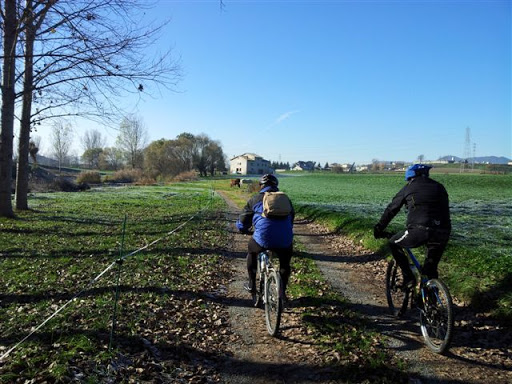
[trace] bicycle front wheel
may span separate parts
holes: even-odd
[[[265,315],[267,330],[271,336],[276,336],[278,332],[280,324],[282,309],[283,311],[283,304],[280,296],[281,280],[279,273],[273,269],[271,269],[268,274],[265,284]]]
[[[405,313],[408,303],[410,290],[404,288],[403,285],[404,279],[401,269],[393,258],[388,264],[386,274],[386,294],[388,305],[392,315],[396,316],[400,316]]]
[[[420,313],[420,323],[422,334],[427,345],[432,351],[442,354],[447,350],[452,339],[454,323],[453,312],[453,306],[451,296],[448,289],[444,283],[437,279],[432,279],[427,282],[423,288],[424,296],[423,308]]]

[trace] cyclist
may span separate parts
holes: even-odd
[[[389,239],[389,245],[393,256],[403,273],[405,287],[412,287],[416,283],[414,275],[409,267],[408,257],[403,253],[402,247],[413,248],[426,245],[426,258],[421,272],[430,279],[439,277],[437,267],[448,241],[451,230],[451,225],[448,194],[444,186],[428,177],[431,166],[422,164],[414,164],[407,168],[405,175],[406,184],[395,196],[385,210],[379,221],[374,227],[374,238],[384,238],[384,229],[400,210],[404,204],[408,212],[407,217],[406,229],[397,233]]]
[[[254,231],[248,243],[247,265],[248,277],[248,282],[243,286],[247,291],[251,292],[255,291],[257,263],[257,257],[258,253],[266,249],[270,249],[276,253],[279,258],[280,264],[280,271],[283,287],[283,297],[284,296],[289,277],[291,272],[290,263],[293,251],[293,222],[295,213],[293,207],[290,214],[282,218],[269,218],[263,216],[263,200],[264,192],[274,192],[278,191],[278,180],[273,174],[265,174],[260,178],[259,183],[260,188],[259,193],[251,197],[246,204],[236,223],[238,230],[243,233],[248,233],[252,225]]]

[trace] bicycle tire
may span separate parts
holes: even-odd
[[[422,334],[426,344],[433,352],[441,354],[445,352],[449,347],[453,334],[454,323],[452,298],[448,289],[444,283],[438,279],[431,279],[423,286],[424,298],[424,302],[423,307],[420,313],[420,325]]]
[[[280,297],[281,281],[280,275],[275,269],[271,269],[267,276],[265,284],[265,319],[268,333],[272,336],[276,336],[279,330],[280,323],[283,306],[282,298]]]
[[[389,261],[386,272],[386,297],[391,314],[398,317],[402,316],[405,312],[408,305],[410,290],[403,288],[403,275],[400,267],[399,267],[394,259]]]

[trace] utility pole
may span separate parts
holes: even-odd
[[[465,172],[466,166],[467,165],[469,165],[469,163],[471,156],[471,135],[470,128],[468,127],[466,128],[465,141],[463,157],[461,164],[460,172],[462,173]]]

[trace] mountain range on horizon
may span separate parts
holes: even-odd
[[[472,157],[467,159],[469,163],[470,162],[485,164],[507,164],[512,161],[512,160],[506,157],[502,156],[498,157],[499,156],[480,156],[476,157]],[[464,159],[456,156],[448,155],[439,158],[438,160],[447,161],[452,161],[456,163],[460,163]]]

